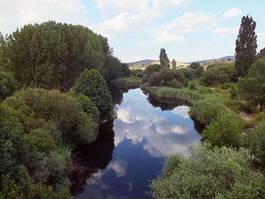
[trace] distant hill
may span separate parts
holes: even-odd
[[[126,63],[128,64],[130,69],[133,70],[139,69],[143,70],[148,66],[154,64],[160,64],[159,60],[145,59],[146,60],[142,60],[134,62]],[[214,63],[219,62],[233,62],[235,61],[235,57],[233,56],[227,56],[223,57],[214,59],[201,60],[197,61],[194,62],[199,62],[201,64],[205,66],[207,66]],[[177,62],[177,67],[180,68],[184,68],[188,66],[188,65],[192,63],[193,62]]]
[[[152,60],[148,59],[146,60],[142,60],[134,62],[126,63],[128,64],[130,69],[133,70],[139,69],[143,70],[148,66],[154,64],[159,64],[161,63],[157,60]]]
[[[199,62],[201,64],[208,65],[212,63],[218,62],[222,62],[229,61],[233,62],[235,61],[235,57],[233,56],[227,56],[223,57],[215,59],[201,60],[195,62]]]

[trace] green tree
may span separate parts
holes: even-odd
[[[157,179],[153,181],[151,185],[153,192],[154,198],[165,199],[171,198],[178,199],[249,199],[264,198],[265,192],[265,181],[262,174],[252,169],[251,166],[252,156],[244,149],[240,149],[239,151],[229,148],[224,147],[220,148],[213,148],[205,145],[200,148],[192,151],[191,157],[187,158],[177,155],[169,158],[165,165],[161,176]]]
[[[2,100],[9,96],[11,96],[17,87],[17,84],[14,77],[11,73],[0,71],[0,100]]]
[[[112,99],[106,82],[103,77],[102,77],[98,71],[91,69],[93,70],[86,70],[80,74],[80,76],[76,82],[73,91],[78,94],[82,94],[89,97],[92,100],[99,110],[101,114],[105,113],[111,110],[112,108]]]
[[[249,69],[252,64],[253,63],[254,63],[256,59],[257,39],[256,32],[255,34],[256,23],[252,18],[247,15],[248,16],[243,16],[241,23],[241,24],[238,37],[236,41],[236,45],[235,52],[236,50],[235,57],[236,60],[235,65],[236,73],[237,77],[241,77],[247,75]]]
[[[265,165],[265,120],[263,120],[258,123],[248,136],[248,145],[250,149],[251,153],[252,153],[255,155],[257,162],[261,163],[261,164]]]
[[[235,69],[234,64],[226,63],[221,63],[219,64],[215,64],[208,66],[206,71],[202,79],[203,82],[207,85],[212,85],[216,84],[221,83],[231,82],[234,74]]]
[[[73,25],[58,23],[51,21],[40,24],[26,25],[9,35],[5,41],[6,45],[5,52],[10,64],[8,66],[8,70],[12,70],[21,87],[26,86],[35,86],[49,89],[54,88],[62,90],[67,90],[73,86],[76,80],[84,69],[89,69],[93,68],[98,70],[107,75],[107,78],[114,78],[111,76],[115,75],[118,76],[127,72],[125,65],[121,64],[119,60],[112,56],[112,49],[109,47],[107,39],[94,33],[86,27],[78,25]],[[1,56],[1,49],[0,51],[0,58]]]
[[[160,51],[160,55],[159,56],[160,60],[160,64],[165,67],[168,68],[170,67],[170,63],[165,49],[163,47]]]
[[[221,112],[217,115],[216,119],[209,124],[203,132],[203,136],[206,140],[206,141],[215,146],[219,146],[219,147],[223,146],[232,147],[239,147],[241,144],[241,137],[244,126],[244,123],[240,116],[235,113],[230,111],[225,111],[227,112]]]
[[[239,91],[243,97],[244,98],[250,101],[253,105],[258,106],[260,106],[260,110],[264,110],[265,104],[265,59],[258,59],[251,67],[247,76],[243,78],[240,79],[238,83]]]

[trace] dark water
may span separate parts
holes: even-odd
[[[117,116],[113,123],[109,123],[101,127],[99,138],[95,143],[83,147],[77,151],[74,157],[76,163],[75,170],[72,177],[74,183],[72,189],[76,199],[138,199],[151,198],[149,186],[151,180],[155,178],[160,174],[163,163],[168,156],[177,153],[188,155],[192,145],[199,144],[201,137],[197,132],[193,120],[188,116],[189,107],[185,106],[171,104],[171,105],[162,104],[147,96],[139,89],[134,89],[124,93],[117,91],[113,93],[114,100],[117,104],[116,110]]]

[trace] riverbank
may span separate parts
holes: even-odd
[[[131,89],[140,87],[140,86],[142,83],[142,78],[137,77],[133,76],[128,76],[130,77],[122,77],[115,80],[111,81],[111,86],[112,86],[122,89]]]

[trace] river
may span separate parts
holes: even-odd
[[[200,143],[201,137],[195,128],[195,124],[188,114],[189,110],[189,106],[174,104],[169,105],[159,103],[147,95],[143,93],[141,89],[132,89],[125,93],[118,91],[114,92],[113,96],[116,104],[116,117],[113,123],[104,125],[100,129],[100,133],[96,142],[83,147],[76,152],[74,158],[76,163],[75,170],[72,177],[74,184],[71,191],[75,194],[75,199],[139,199],[152,198],[149,185],[151,181],[159,175],[163,166],[164,161],[171,155],[177,153],[188,156],[192,146]]]

